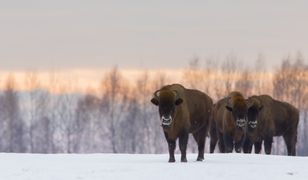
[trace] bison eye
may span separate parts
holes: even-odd
[[[233,111],[232,107],[228,106],[225,106],[228,111],[232,112]]]
[[[183,101],[183,99],[181,98],[179,98],[175,101],[175,105],[180,105]]]

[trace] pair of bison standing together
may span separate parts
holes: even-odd
[[[262,142],[264,142],[265,153],[270,155],[273,138],[273,136],[283,136],[287,147],[288,155],[296,156],[297,129],[299,118],[299,113],[297,109],[288,103],[275,100],[266,95],[254,96],[245,99],[241,93],[237,92],[231,92],[227,97],[220,100],[214,105],[212,99],[207,95],[200,91],[192,89],[187,89],[179,84],[174,84],[165,86],[155,92],[151,102],[158,107],[164,134],[168,144],[169,154],[169,162],[175,162],[174,152],[177,138],[179,138],[179,146],[181,153],[181,162],[187,162],[186,153],[189,132],[192,134],[198,145],[198,154],[197,161],[202,161],[204,157],[205,138],[210,130],[210,151],[212,154],[218,141],[219,152],[228,153],[234,150],[239,153],[243,149],[244,153],[251,153],[253,144],[255,148],[255,153],[260,153]]]

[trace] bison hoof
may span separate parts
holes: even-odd
[[[183,158],[182,157],[181,162],[187,162],[187,158]]]
[[[227,148],[226,151],[226,153],[232,153],[233,149],[231,148]]]
[[[174,163],[175,161],[174,157],[173,159],[169,159],[168,163],[169,162],[170,163]]]
[[[203,161],[205,159],[203,157],[199,157],[198,156],[197,161]]]

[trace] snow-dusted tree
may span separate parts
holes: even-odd
[[[101,88],[103,92],[101,105],[102,107],[102,112],[104,112],[103,118],[107,118],[106,124],[109,128],[109,135],[111,147],[113,153],[119,153],[118,147],[120,132],[119,126],[120,122],[125,114],[125,109],[127,106],[129,90],[125,81],[119,71],[117,67],[114,67],[111,71],[107,73],[102,81]]]
[[[5,98],[3,94],[3,92],[1,92],[0,97],[0,138],[0,152],[7,152],[8,150],[8,132],[7,123],[6,114],[4,113],[6,109],[5,106],[5,101],[4,103]]]
[[[73,147],[76,145],[74,144],[79,142],[74,141],[73,134],[74,134],[76,130],[75,125],[75,113],[77,105],[77,103],[80,97],[78,94],[72,93],[73,86],[73,82],[69,81],[65,86],[61,86],[60,89],[61,94],[57,95],[52,102],[52,106],[54,112],[53,115],[53,121],[56,135],[54,135],[56,139],[53,140],[58,141],[61,143],[57,143],[57,152],[60,152],[73,153]]]
[[[136,129],[139,133],[137,133],[137,135],[142,143],[137,146],[138,150],[138,152],[144,153],[145,152],[151,152],[151,148],[153,143],[153,135],[152,131],[153,127],[153,123],[151,121],[151,115],[149,107],[150,103],[149,99],[150,99],[152,93],[150,88],[149,87],[149,80],[150,80],[147,72],[143,72],[145,73],[138,79],[137,78],[136,87],[133,91],[133,96],[137,101],[138,105],[138,109],[131,109],[134,110],[139,110],[139,113],[135,120],[136,121],[137,129]],[[140,133],[140,129],[142,132]]]
[[[26,147],[24,139],[25,133],[25,128],[24,123],[21,117],[19,103],[19,99],[18,94],[15,89],[15,80],[13,75],[10,75],[7,79],[6,83],[6,87],[4,91],[3,102],[3,110],[4,116],[6,123],[6,134],[4,138],[7,138],[8,145],[5,151],[10,152],[26,152]]]
[[[40,82],[37,76],[37,72],[29,72],[26,76],[26,80],[25,84],[28,90],[29,90],[27,94],[28,96],[27,102],[29,102],[25,107],[29,115],[25,123],[28,123],[29,149],[30,152],[39,153],[44,153],[50,152],[49,150],[50,146],[51,138],[51,125],[49,117],[47,116],[49,99],[49,92],[40,88]]]
[[[107,129],[104,125],[103,119],[101,119],[100,107],[101,101],[99,98],[91,94],[87,94],[83,96],[85,97],[80,98],[77,104],[76,112],[75,114],[76,118],[74,128],[75,126],[75,130],[73,136],[74,142],[76,142],[73,147],[73,151],[79,153],[103,152],[107,152],[106,151],[108,144],[104,143]]]
[[[148,143],[145,142],[143,137],[145,133],[144,128],[146,129],[146,127],[142,127],[143,123],[139,121],[138,117],[140,114],[140,109],[139,104],[136,99],[134,96],[129,102],[128,104],[126,116],[125,116],[123,121],[120,122],[119,127],[121,130],[120,132],[119,130],[120,136],[119,142],[120,140],[121,142],[119,145],[122,153],[140,153],[140,149],[143,150]]]

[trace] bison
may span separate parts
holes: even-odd
[[[236,152],[241,152],[242,146],[245,139],[245,135],[247,120],[248,107],[245,99],[240,92],[235,91],[230,93],[227,97],[220,100],[216,103],[213,109],[213,113],[211,118],[210,133],[211,140],[210,145],[210,153],[214,152],[217,141],[218,141],[219,150],[223,153],[228,153],[232,152],[234,147]]]
[[[193,133],[192,134],[198,145],[198,154],[197,161],[204,161],[204,154],[205,138],[207,134],[208,130],[209,120],[212,108],[213,102],[211,98],[203,92],[193,89],[187,89],[179,84],[173,84],[171,85],[167,85],[156,91],[155,90],[154,97],[150,100],[154,105],[158,106],[161,123],[164,133],[166,139],[168,144],[169,152],[169,162],[175,162],[174,151],[175,151],[176,143],[177,138],[179,138],[179,146],[181,153],[181,162],[187,162],[186,153],[187,146],[189,133]]]
[[[273,136],[283,136],[285,142],[287,147],[288,155],[295,156],[296,154],[297,130],[299,119],[299,112],[297,108],[286,102],[282,102],[274,99],[267,95],[262,95],[258,96],[252,96],[248,98],[248,103],[251,104],[248,113],[248,124],[247,139],[244,145],[244,152],[251,153],[253,143],[255,147],[255,153],[260,153],[261,149],[262,141],[264,141],[264,148],[266,154],[271,154],[272,143],[273,141]]]

